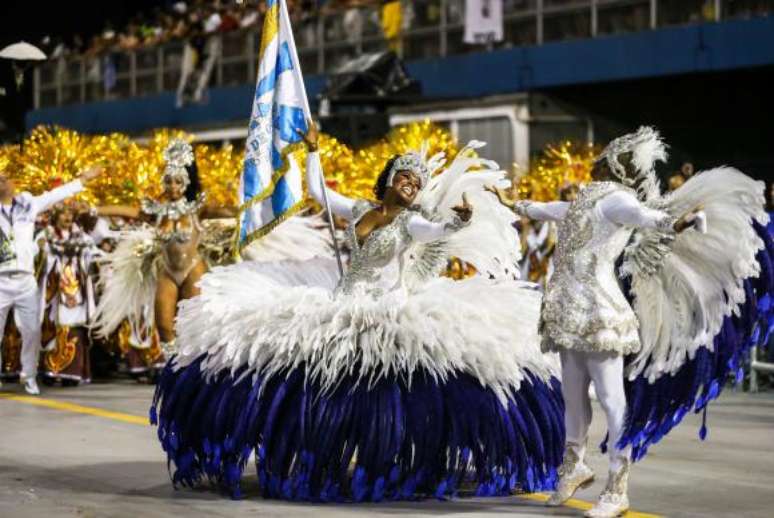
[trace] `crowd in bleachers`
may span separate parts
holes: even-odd
[[[40,44],[52,60],[42,84],[49,94],[43,96],[42,105],[67,103],[177,90],[177,105],[206,100],[206,90],[218,60],[236,59],[239,64],[219,68],[219,84],[230,86],[252,82],[254,70],[246,64],[254,60],[266,6],[265,0],[180,0],[136,15],[121,26],[108,21],[103,30],[90,36],[46,37]],[[443,55],[510,47],[592,36],[591,5],[567,0],[544,0],[540,36],[536,25],[534,0],[504,0],[497,2],[482,0],[286,0],[303,69],[311,74],[332,70],[364,52],[392,50],[407,59],[427,58]],[[773,0],[723,0],[719,12],[715,1],[668,2],[662,0],[657,3],[656,26],[715,21],[720,18],[761,16],[771,12]],[[617,34],[649,29],[653,26],[653,14],[649,0],[635,2],[607,3],[597,7],[596,34]],[[148,81],[130,87],[128,77],[132,70],[141,70]],[[154,57],[153,50],[170,44],[162,57]],[[437,29],[442,25],[447,32],[442,46]],[[68,62],[82,59],[83,68],[68,66]],[[153,77],[154,71],[163,69],[163,73]],[[57,90],[56,85],[73,86]]]

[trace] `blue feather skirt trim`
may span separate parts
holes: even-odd
[[[650,445],[656,443],[681,421],[686,414],[692,411],[696,413],[704,412],[703,423],[698,434],[703,441],[707,437],[706,416],[707,405],[719,396],[727,380],[732,377],[738,382],[742,381],[744,373],[743,368],[752,347],[766,344],[774,327],[774,273],[772,262],[774,255],[774,245],[771,235],[765,227],[755,223],[755,227],[765,246],[758,252],[757,259],[762,269],[758,277],[745,280],[746,301],[740,306],[738,314],[726,317],[719,333],[714,339],[714,349],[701,348],[674,376],[664,375],[653,384],[641,376],[632,381],[626,381],[628,415],[625,429],[619,442],[619,447],[632,446],[632,457],[635,461],[644,457]]]
[[[167,365],[158,383],[151,411],[151,421],[158,426],[158,436],[168,456],[174,486],[193,486],[207,478],[239,499],[243,472],[249,459],[254,456],[260,488],[265,497],[307,501],[373,501],[455,496],[469,487],[476,496],[505,495],[515,490],[536,491],[554,488],[564,443],[563,406],[559,382],[554,377],[547,384],[531,374],[503,405],[493,391],[466,373],[439,382],[420,370],[414,373],[410,386],[401,379],[381,379],[370,384],[347,377],[335,388],[324,391],[306,379],[304,365],[267,379],[239,372],[203,373],[201,366],[204,356],[178,371]]]

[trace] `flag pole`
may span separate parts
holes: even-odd
[[[288,11],[286,4],[286,0],[279,0],[279,6],[281,10],[280,17],[280,23],[284,25],[290,45],[293,62],[294,72],[298,74],[298,80],[302,93],[304,113],[307,121],[312,121],[311,113],[298,57]],[[336,235],[332,212],[330,208],[327,191],[327,185],[322,167],[319,167],[324,206],[327,216],[328,227],[330,232],[340,277],[343,277],[344,273],[343,265]]]

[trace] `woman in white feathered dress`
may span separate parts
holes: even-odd
[[[463,483],[480,495],[506,494],[513,489],[536,490],[554,486],[564,438],[560,389],[551,367],[540,351],[537,330],[541,295],[530,285],[516,281],[518,236],[510,224],[515,217],[483,189],[487,183],[504,183],[504,175],[493,163],[471,156],[477,142],[463,149],[445,172],[432,176],[444,163],[443,157],[409,153],[389,160],[374,189],[380,204],[352,200],[328,190],[331,211],[351,222],[347,233],[352,251],[350,268],[339,281],[332,261],[318,259],[272,263],[247,262],[213,270],[202,279],[202,295],[181,304],[178,320],[179,353],[162,373],[150,417],[158,423],[161,442],[175,468],[173,482],[190,486],[206,476],[238,496],[243,468],[253,451],[264,496],[297,500],[356,501],[455,495]],[[320,164],[316,149],[316,130],[307,134],[309,191],[318,201],[323,199]],[[438,276],[452,255],[471,263],[483,274],[460,282]]]

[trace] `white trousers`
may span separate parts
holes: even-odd
[[[0,333],[4,332],[8,314],[13,308],[16,324],[22,339],[22,349],[21,356],[22,376],[33,379],[37,374],[41,337],[40,301],[37,283],[33,274],[25,274],[15,278],[0,274]]]
[[[590,381],[593,381],[597,397],[606,415],[608,428],[608,450],[610,458],[610,469],[615,472],[622,466],[624,458],[628,457],[630,448],[619,450],[616,445],[623,431],[626,414],[626,398],[624,388],[623,356],[619,354],[611,353],[595,353],[564,350],[560,353],[562,368],[562,392],[565,403],[566,442],[577,444],[579,449],[579,457],[583,457],[592,418],[592,409],[589,394]]]

